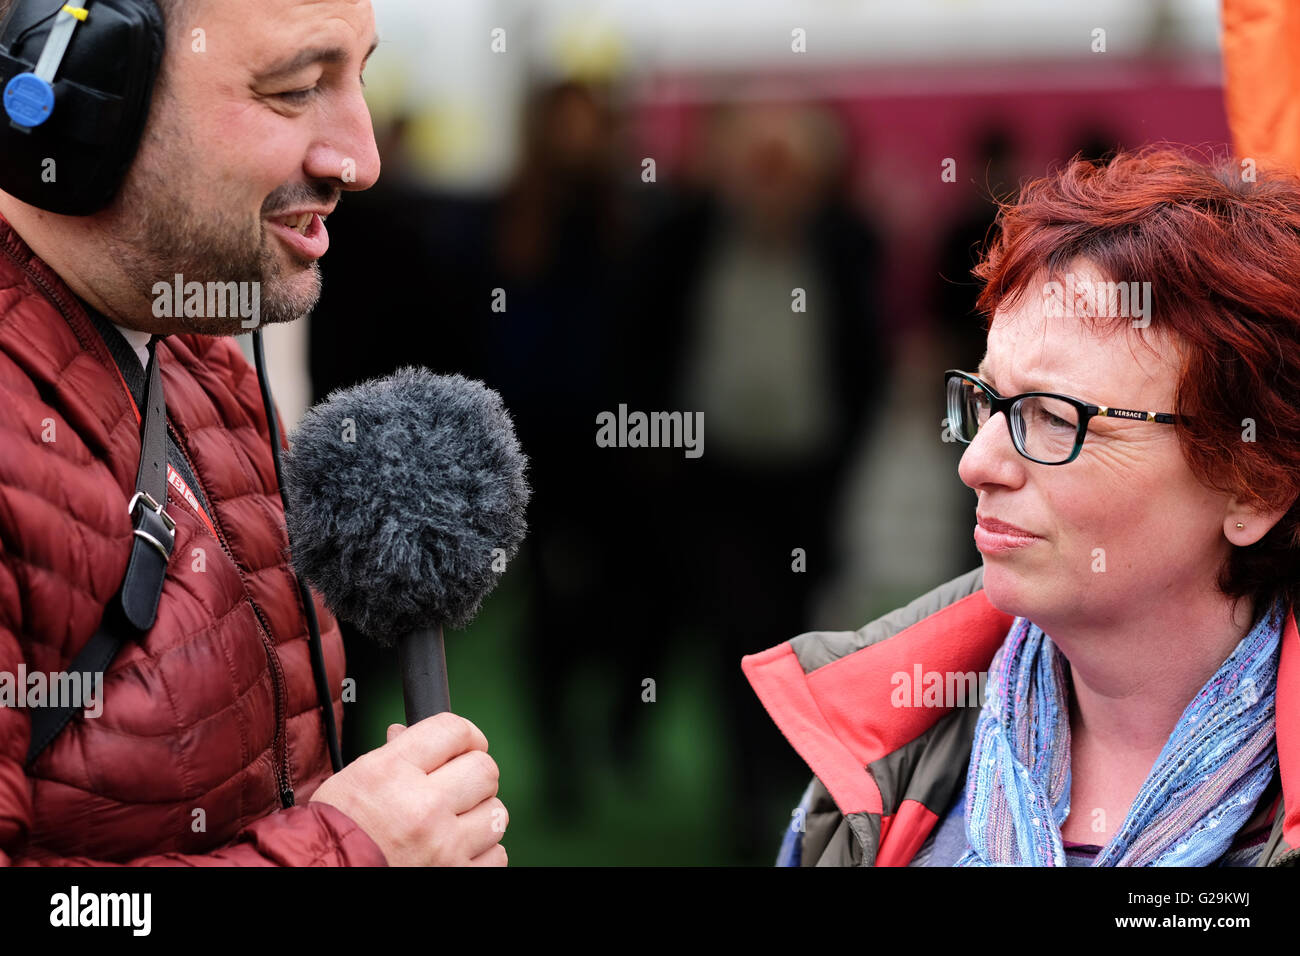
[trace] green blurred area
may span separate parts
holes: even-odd
[[[578,784],[584,804],[560,815],[549,811],[540,788],[540,746],[531,728],[527,691],[514,636],[524,632],[525,597],[508,577],[467,631],[448,634],[446,643],[452,707],[483,730],[501,772],[500,796],[510,812],[510,822],[504,842],[512,865],[712,865],[771,862],[784,820],[774,819],[772,851],[760,860],[729,859],[716,808],[710,809],[710,796],[726,783],[719,779],[719,719],[704,680],[681,660],[671,660],[665,673],[657,678],[657,700],[642,705],[653,710],[643,757],[628,771],[620,772],[616,756],[603,751],[609,738],[597,727],[587,738],[573,741],[574,748],[586,748],[590,772]],[[389,723],[405,723],[400,684],[395,666],[391,678],[375,690],[383,700],[361,712],[367,740],[381,746]],[[569,698],[553,702],[596,717],[607,712],[612,689],[595,672],[578,674]],[[639,685],[620,692],[642,695]]]

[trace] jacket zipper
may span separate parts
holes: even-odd
[[[46,294],[50,301],[56,305],[67,322],[67,314],[72,310],[71,305],[61,294],[51,287],[37,271],[26,267],[5,250],[8,257],[22,273],[42,289]]]
[[[1272,867],[1300,865],[1300,846],[1289,850],[1278,856],[1270,865]]]
[[[276,734],[273,746],[273,764],[279,796],[283,807],[288,808],[294,806],[294,793],[287,751],[287,691],[281,663],[269,635],[270,627],[261,609],[251,597],[245,576],[227,543],[213,500],[208,494],[190,457],[186,446],[169,418],[167,426],[188,466],[205,499],[210,505],[209,510],[218,541],[239,575],[246,599],[253,609],[259,626],[259,633],[270,665],[276,701]]]

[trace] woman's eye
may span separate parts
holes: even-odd
[[[1075,425],[1045,410],[1040,409],[1039,416],[1045,425],[1053,428],[1073,430]]]

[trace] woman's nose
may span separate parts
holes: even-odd
[[[1015,487],[1023,483],[1025,471],[1024,467],[1025,461],[1016,450],[1012,442],[1006,415],[1000,412],[993,415],[981,426],[961,457],[959,464],[959,476],[965,484],[975,490],[995,486]]]

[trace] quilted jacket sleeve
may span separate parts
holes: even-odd
[[[374,842],[349,817],[330,805],[316,802],[282,810],[262,818],[243,830],[232,844],[203,855],[168,853],[142,857],[120,864],[79,857],[58,857],[43,853],[11,857],[4,849],[0,849],[0,865],[29,866],[386,866],[385,857]],[[4,804],[0,809],[5,827],[11,830],[10,807]],[[0,769],[0,778],[8,774],[7,766]]]
[[[261,818],[241,831],[230,845],[203,855],[169,853],[140,857],[121,865],[79,857],[59,857],[43,852],[25,855],[23,848],[32,818],[30,788],[22,765],[29,741],[28,719],[16,710],[0,707],[0,865],[155,866],[385,866],[386,858],[371,838],[343,812],[327,804],[316,802],[284,809]],[[18,646],[12,634],[0,626],[0,669],[10,669],[18,659]]]
[[[229,845],[204,855],[167,853],[142,857],[120,864],[78,857],[58,857],[40,850],[29,854],[24,850],[32,819],[31,788],[23,767],[30,737],[30,718],[20,710],[0,706],[0,865],[145,866],[385,866],[387,861],[377,845],[357,824],[337,808],[318,802],[284,809],[268,815],[245,827]],[[0,546],[0,672],[14,674],[23,660],[22,650],[10,622],[4,619],[18,598],[17,582]]]

